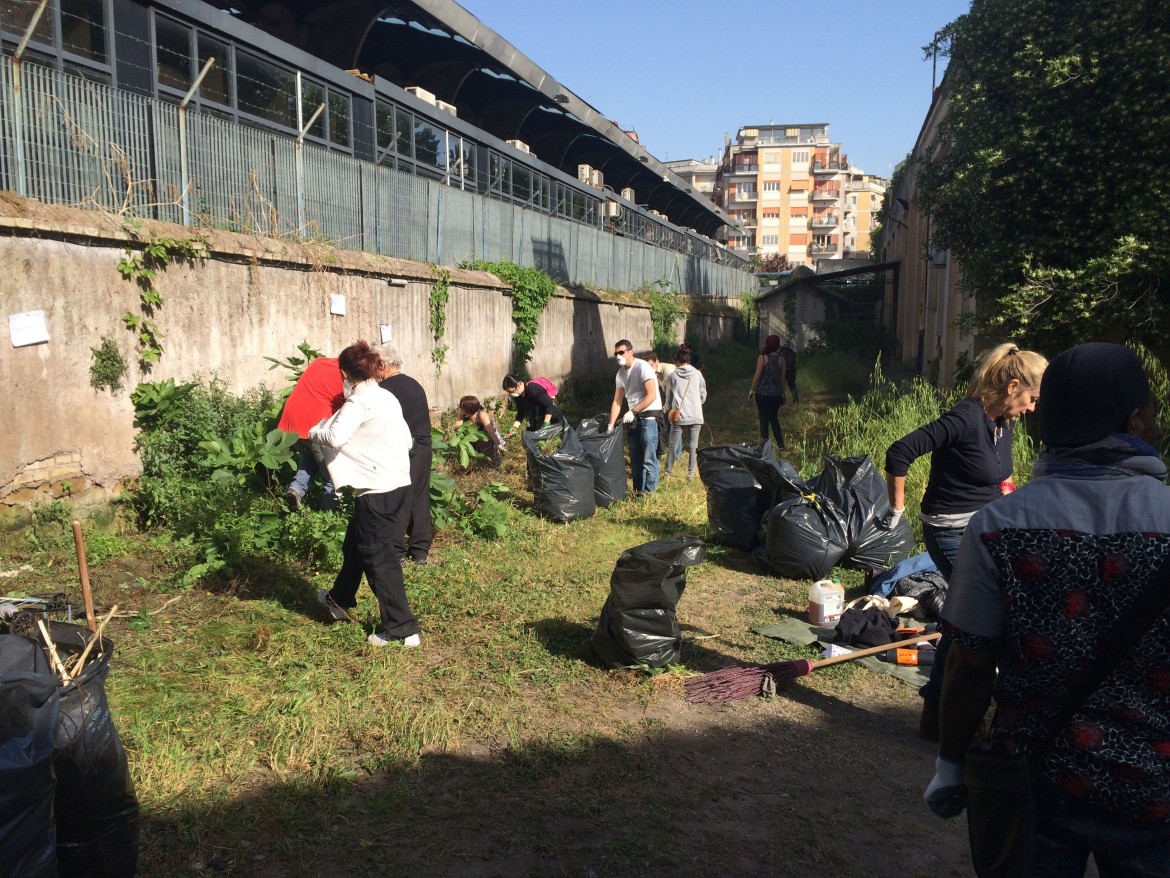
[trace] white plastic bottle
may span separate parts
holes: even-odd
[[[837,580],[822,579],[816,582],[809,588],[808,618],[810,623],[817,626],[835,626],[842,615],[844,604],[844,589]]]

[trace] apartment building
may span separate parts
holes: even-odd
[[[726,245],[745,255],[784,254],[794,266],[814,266],[819,259],[850,258],[868,254],[870,234],[887,181],[851,166],[839,143],[832,143],[827,123],[761,125],[740,128],[734,141],[726,137],[724,154],[715,180],[715,201],[743,226],[743,233],[731,233]]]
[[[689,159],[664,162],[665,166],[679,176],[689,186],[709,199],[713,200],[716,179],[719,168],[719,164],[713,155],[704,160]]]

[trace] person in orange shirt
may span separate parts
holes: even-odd
[[[301,439],[296,445],[299,455],[297,472],[283,495],[290,508],[297,509],[302,505],[313,479],[320,474],[322,486],[319,508],[324,511],[334,511],[337,507],[337,501],[328,471],[320,465],[312,451],[308,438],[308,430],[337,411],[345,400],[342,381],[337,358],[318,357],[307,365],[286,402],[277,426],[283,431],[296,433]]]

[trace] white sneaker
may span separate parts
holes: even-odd
[[[326,609],[334,620],[341,621],[352,621],[352,619],[346,610],[336,603],[330,598],[328,589],[320,589],[317,593],[318,600]]]
[[[404,638],[387,637],[383,632],[375,631],[368,636],[367,640],[370,645],[377,647],[384,647],[393,643],[397,643],[401,644],[403,648],[414,648],[420,646],[421,641],[419,634],[415,633]]]

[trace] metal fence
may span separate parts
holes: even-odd
[[[120,215],[154,218],[197,226],[329,242],[337,246],[448,266],[473,258],[538,266],[565,284],[628,290],[665,278],[686,294],[736,296],[755,287],[752,275],[740,267],[622,237],[605,230],[447,186],[441,182],[370,164],[277,134],[200,113],[184,113],[175,105],[125,92],[5,56],[0,59],[0,187],[48,203],[98,208]]]

